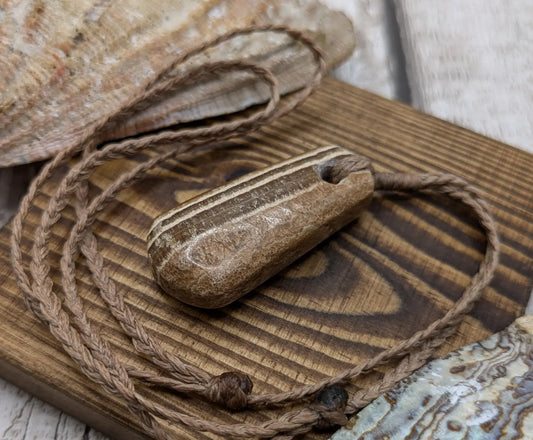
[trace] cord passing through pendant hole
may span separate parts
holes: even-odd
[[[365,157],[357,156],[353,155],[340,158],[335,158],[318,165],[317,172],[321,179],[332,184],[338,184],[350,174],[354,172],[361,171],[365,169],[371,169],[371,162]]]

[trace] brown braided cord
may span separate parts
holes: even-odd
[[[452,334],[464,314],[468,312],[491,278],[497,263],[499,244],[494,223],[488,212],[488,208],[477,190],[458,177],[444,174],[403,175],[375,173],[376,190],[419,191],[444,194],[467,205],[477,217],[487,236],[486,254],[477,273],[461,298],[446,315],[399,344],[356,366],[315,384],[276,394],[252,394],[252,384],[248,377],[239,373],[228,372],[214,376],[166,352],[159,343],[137,320],[126,304],[109,275],[95,237],[90,228],[97,215],[119,191],[143,177],[151,169],[166,160],[178,156],[182,157],[211,143],[250,132],[284,114],[304,100],[320,81],[325,68],[322,54],[315,44],[300,33],[284,27],[252,28],[233,31],[182,56],[161,71],[143,92],[127,103],[118,114],[109,116],[81,134],[79,143],[69,150],[61,153],[45,167],[32,184],[14,220],[11,244],[12,262],[18,285],[29,307],[46,325],[87,376],[109,392],[121,396],[131,411],[138,416],[145,431],[158,440],[171,438],[158,419],[230,437],[288,438],[311,429],[314,425],[345,420],[344,414],[352,414],[425,363],[434,351]],[[270,86],[271,99],[266,106],[243,119],[217,123],[206,127],[162,131],[158,133],[108,144],[101,150],[95,150],[100,134],[159,94],[205,75],[228,72],[237,69],[248,71]],[[207,48],[238,34],[268,31],[285,32],[312,52],[317,63],[316,73],[308,86],[280,102],[277,81],[270,71],[258,65],[237,61],[221,62],[206,64],[181,77],[165,79],[174,66]],[[303,408],[291,409],[277,419],[254,425],[243,423],[227,425],[200,419],[188,415],[176,407],[163,407],[143,397],[133,379],[168,388],[183,393],[200,395],[212,401],[234,409],[304,402]],[[94,283],[114,316],[131,339],[135,349],[152,360],[157,372],[141,371],[119,361],[99,332],[90,322],[77,290],[75,274],[75,258],[80,249],[92,273]],[[40,226],[36,229],[29,267],[25,267],[21,241],[24,222],[33,200],[55,169],[73,155],[84,150],[83,158],[64,177],[42,214]],[[88,198],[87,181],[93,170],[105,162],[134,154],[145,148],[172,143],[172,150],[164,151],[120,176],[92,200]],[[382,380],[353,394],[345,407],[337,412],[307,402],[310,396],[331,386],[351,381],[394,359],[400,360],[397,365],[387,371]],[[75,205],[77,218],[64,245],[60,262],[64,300],[60,300],[49,274],[49,242],[52,228],[73,195],[77,197]],[[332,171],[333,179],[339,179],[347,173],[371,165],[363,161],[356,164],[347,162]]]

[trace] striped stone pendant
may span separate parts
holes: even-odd
[[[430,363],[399,383],[389,392],[377,399],[358,413],[347,425],[332,436],[330,440],[369,440],[374,439],[405,440],[409,439],[424,440],[444,439],[451,440],[506,440],[533,439],[533,314],[518,319],[508,328],[484,341],[466,346]]]
[[[215,308],[225,306],[252,290],[358,216],[371,200],[374,186],[373,176],[369,168],[347,173],[337,182],[332,181],[332,173],[342,161],[358,161],[360,157],[340,147],[330,146],[309,152],[247,175],[199,196],[161,216],[154,221],[148,236],[148,253],[156,280],[164,291],[188,304],[205,308]]]

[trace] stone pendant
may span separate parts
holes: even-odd
[[[341,180],[335,182],[335,170],[339,171],[339,164],[349,161],[369,165],[369,161],[339,146],[327,146],[310,151],[249,174],[199,196],[156,218],[148,235],[148,254],[156,281],[165,292],[186,303],[197,307],[208,308],[222,307],[234,301],[258,286],[347,224],[357,218],[370,202],[374,188],[374,178],[368,166],[336,176]]]

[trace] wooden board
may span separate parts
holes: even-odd
[[[144,239],[153,217],[177,203],[239,175],[318,146],[337,143],[372,158],[378,170],[407,171],[445,170],[466,177],[482,188],[493,206],[503,243],[503,254],[496,278],[453,340],[441,349],[441,354],[506,327],[522,312],[532,287],[533,245],[533,200],[531,195],[533,156],[350,86],[328,79],[308,102],[289,116],[253,135],[228,144],[226,149],[202,154],[183,163],[169,163],[152,174],[148,179],[121,193],[118,201],[101,214],[94,228],[111,273],[139,320],[155,334],[167,349],[215,374],[237,368],[253,377],[257,393],[285,390],[335,373],[394,344],[441,315],[459,295],[478,265],[483,247],[482,233],[461,207],[438,200],[397,196],[376,199],[361,218],[242,301],[218,311],[204,311],[183,305],[161,294],[154,283],[146,260]],[[26,312],[11,277],[7,228],[0,233],[0,375],[116,438],[142,438],[136,421],[116,399],[105,394],[85,378],[38,321]],[[131,346],[92,289],[87,269],[80,259],[78,276],[81,290],[92,316],[120,356],[142,366],[143,361],[134,356]],[[273,413],[229,414],[202,401],[159,393],[154,390],[147,393],[162,404],[174,402],[189,413],[222,421],[261,421]],[[99,169],[92,179],[93,191],[109,183],[120,169],[132,167],[134,160],[112,163]],[[58,250],[73,213],[69,211],[65,220],[54,230],[54,248]],[[176,438],[214,438],[176,426]],[[47,188],[28,224],[34,225],[51,189]]]

